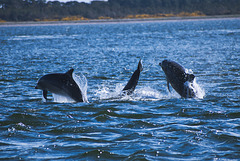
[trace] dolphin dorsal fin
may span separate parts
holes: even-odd
[[[71,78],[74,70],[72,67],[70,70],[65,73],[65,74],[70,76]]]
[[[192,82],[193,82],[193,81],[195,77],[193,74],[188,74],[187,77],[187,81]]]
[[[143,69],[142,62],[141,58],[138,64],[138,70],[142,71]]]

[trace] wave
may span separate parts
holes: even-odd
[[[73,159],[90,160],[98,160],[96,159],[105,160],[123,160],[127,158],[127,157],[122,155],[116,154],[113,153],[108,151],[104,150],[97,149],[97,150],[88,151],[84,153],[79,155],[79,154],[75,156],[72,156],[68,159]]]
[[[48,39],[55,39],[64,37],[64,35],[23,35],[19,36],[15,36],[8,39],[9,40],[14,40],[18,41],[25,40],[33,40]]]

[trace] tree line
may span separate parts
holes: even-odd
[[[97,1],[92,1],[90,4],[86,3],[81,3],[74,1],[63,3],[56,1],[48,2],[45,0],[0,0],[0,20],[9,21],[32,21],[48,19],[52,20],[54,19],[61,20],[67,17],[77,18],[86,19],[113,18],[125,18],[130,15],[136,15],[147,14],[151,15],[162,14],[170,14],[175,15],[184,12],[191,13],[196,11],[205,15],[221,15],[240,14],[240,0],[119,0]]]

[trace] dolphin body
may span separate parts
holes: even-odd
[[[173,61],[169,60],[165,60],[160,63],[159,64],[164,72],[166,76],[167,82],[167,86],[170,93],[169,82],[173,88],[181,97],[185,98],[189,98],[196,97],[196,95],[192,88],[191,89],[187,83],[193,83],[195,76],[192,74],[190,74],[186,73],[186,71],[184,67],[183,67],[179,64]]]
[[[127,94],[128,95],[132,94],[133,93],[135,89],[139,79],[140,73],[143,69],[141,61],[141,59],[138,64],[138,67],[136,71],[135,69],[135,71],[128,82],[126,86],[124,87],[123,92]]]
[[[35,89],[39,89],[43,90],[43,96],[46,100],[47,98],[47,92],[49,91],[52,93],[58,94],[64,96],[69,97],[75,101],[78,102],[83,102],[83,98],[82,93],[79,87],[75,81],[74,80],[72,75],[74,70],[75,69],[71,69],[65,73],[60,73],[48,74],[43,76],[39,79],[35,88]]]

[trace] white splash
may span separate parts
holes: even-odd
[[[201,88],[199,84],[197,84],[196,79],[197,78],[195,78],[192,84],[193,88],[197,91],[195,91],[196,95],[197,98],[202,99],[203,99],[205,95],[205,91]]]
[[[190,88],[195,93],[196,97],[196,98],[203,99],[204,95],[205,97],[205,92],[199,85],[198,83],[197,85],[196,78],[194,78],[193,82],[188,82],[190,81],[185,82],[184,85]],[[190,69],[185,69],[185,73],[189,74],[193,74],[193,71]]]
[[[196,77],[193,81],[193,82],[186,81],[184,84],[186,86],[190,89],[193,90],[194,94],[195,92],[196,98],[203,99],[205,95],[205,91],[198,85],[200,84],[197,84],[196,79]]]
[[[159,91],[155,89],[148,86],[144,86],[146,87],[142,87],[136,90],[134,95],[137,97],[135,98],[139,100],[150,101],[155,101],[163,99],[166,99],[167,97],[167,96],[163,94]]]
[[[62,103],[74,103],[75,101],[71,98],[67,96],[60,95],[55,93],[52,93],[53,99],[54,99],[53,102]]]
[[[123,84],[116,84],[115,88],[116,89],[112,90],[111,89],[106,86],[108,85],[103,85],[100,87],[98,89],[95,94],[95,96],[99,98],[101,100],[106,100],[119,98],[121,97],[119,97],[121,93],[123,88],[124,88]]]
[[[102,85],[96,92],[95,96],[99,98],[101,100],[121,101],[155,101],[167,98],[168,97],[155,89],[148,86],[144,87],[137,87],[133,93],[134,94],[129,95],[125,94],[122,90],[124,88],[124,84],[122,84],[118,83],[112,90],[110,88],[106,87],[108,85]]]
[[[192,69],[185,69],[185,73],[189,74],[193,74],[193,73]]]
[[[74,73],[73,74],[73,78],[75,82],[76,82],[80,89],[82,93],[83,101],[84,102],[88,102],[87,93],[87,89],[88,85],[87,84],[87,80],[85,76],[83,74],[77,75]]]
[[[97,90],[95,96],[98,96],[101,100],[104,99],[108,99],[109,98],[109,94],[110,92],[109,88],[105,87],[104,87],[100,89],[99,87],[98,92]]]

